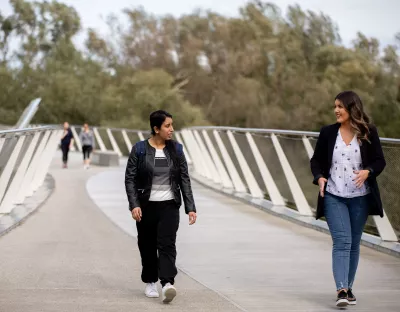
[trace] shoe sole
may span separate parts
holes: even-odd
[[[159,295],[150,295],[144,294],[147,296],[145,297],[152,298],[159,298]]]
[[[349,305],[356,305],[357,303],[357,301],[350,301],[349,299]]]
[[[170,302],[175,298],[176,294],[176,289],[172,288],[170,288],[165,291],[165,298],[163,299],[163,303],[168,303]]]
[[[341,299],[336,302],[336,306],[341,308],[344,307],[348,306],[349,305],[349,301],[346,299]]]

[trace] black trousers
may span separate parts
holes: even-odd
[[[90,153],[91,155],[92,149],[93,149],[91,145],[83,145],[82,148],[83,155],[83,159],[85,160],[90,158]]]
[[[177,274],[177,269],[175,264],[177,255],[176,248],[176,236],[179,225],[180,216],[179,215],[179,208],[174,200],[159,202],[150,202],[142,207],[142,217],[141,221],[136,223],[138,234],[138,245],[140,252],[142,264],[142,271],[141,278],[144,283],[155,283],[160,279],[162,287],[167,283],[174,284],[174,280]]]
[[[62,159],[64,164],[67,164],[68,160],[68,155],[70,148],[69,149],[69,144],[61,144],[62,155]]]

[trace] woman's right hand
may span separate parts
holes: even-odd
[[[137,221],[138,222],[140,222],[142,217],[142,212],[140,207],[135,207],[132,211],[132,215],[133,219]]]
[[[325,184],[327,183],[327,179],[326,179],[322,177],[318,179],[318,183],[320,190],[320,196],[323,197],[324,197]]]

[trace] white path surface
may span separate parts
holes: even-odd
[[[195,279],[228,298],[247,311],[330,311],[335,308],[335,288],[331,271],[331,238],[326,234],[310,229],[301,227],[220,194],[215,193],[192,181],[198,213],[198,221],[196,225],[189,227],[187,218],[181,206],[181,221],[177,244],[178,254],[177,265]],[[354,310],[361,311],[400,311],[400,259],[362,247],[359,271],[354,291],[360,304]],[[124,165],[118,170],[103,172],[94,176],[88,181],[87,188],[91,198],[110,220],[131,236],[136,236],[136,229],[128,208],[124,185]]]

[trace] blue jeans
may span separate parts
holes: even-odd
[[[333,273],[337,290],[344,288],[352,288],[357,270],[359,260],[361,236],[368,217],[368,201],[366,196],[351,198],[344,198],[333,195],[325,191],[324,204],[325,202],[325,215],[333,241],[332,261]]]

